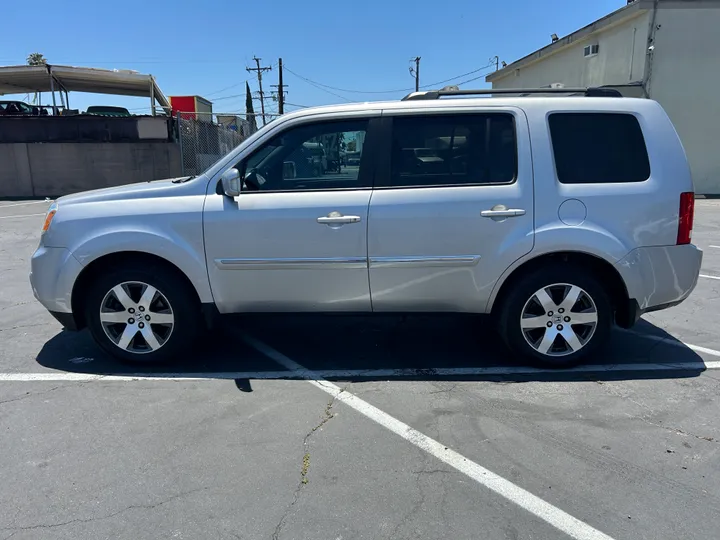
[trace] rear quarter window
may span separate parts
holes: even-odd
[[[564,184],[592,184],[644,182],[650,175],[650,165],[646,146],[641,127],[636,117],[630,114],[616,113],[552,113],[548,119],[558,180]]]

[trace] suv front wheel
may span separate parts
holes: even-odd
[[[186,351],[193,344],[200,321],[199,308],[185,282],[178,276],[160,267],[132,264],[98,276],[91,284],[87,297],[85,316],[90,331],[96,341],[105,351],[122,360],[133,362],[155,362],[173,360]]]
[[[512,352],[547,367],[568,367],[576,364],[592,355],[607,342],[613,317],[612,305],[605,289],[595,277],[584,268],[573,265],[560,265],[554,264],[526,275],[515,285],[502,304],[500,318],[500,332],[506,344]]]

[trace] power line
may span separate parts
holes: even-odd
[[[331,91],[326,89],[321,85],[296,73],[287,68],[287,66],[284,66],[284,70],[290,73],[303,80],[322,91],[340,98],[347,102],[352,102],[352,101],[343,96]]]
[[[490,71],[482,74],[478,76],[455,84],[458,86],[480,79],[488,75],[494,71]]]
[[[224,92],[233,88],[235,88],[246,83],[246,81],[243,81],[243,82],[235,84],[232,85],[217,91],[212,92],[207,94],[204,94],[204,97],[208,97],[217,94]]]
[[[327,88],[334,90],[350,93],[371,94],[394,93],[400,92],[407,91],[407,89],[401,89],[382,91],[363,91],[344,89],[327,85],[314,81],[294,72],[285,66],[284,67],[285,70],[299,78],[313,85],[313,86]],[[343,97],[343,99],[349,100]]]
[[[215,101],[219,101],[236,98],[245,96],[245,94],[234,94],[236,95],[231,95],[218,97],[212,100]]]
[[[491,63],[466,73],[461,74],[444,80],[425,85],[420,86],[420,88],[427,88],[448,82],[452,81],[456,79],[470,75],[487,68],[494,64],[492,61]]]
[[[413,91],[413,88],[404,88],[391,90],[375,91],[365,91],[345,89],[328,85],[312,80],[293,71],[285,65],[284,69],[299,78],[315,86],[338,91],[341,92],[361,94],[386,94]],[[460,74],[447,79],[419,86],[420,89],[430,88],[475,73],[495,64],[495,60],[485,65],[465,73]],[[337,94],[332,94],[346,100],[351,101],[346,98]]]

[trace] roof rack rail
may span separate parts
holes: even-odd
[[[622,95],[617,89],[605,87],[551,87],[549,88],[513,89],[471,89],[465,90],[451,89],[435,90],[420,92],[414,92],[405,96],[401,101],[420,100],[431,100],[438,99],[442,97],[459,96],[487,95],[502,94],[518,94],[521,96],[532,94],[562,94],[581,95],[587,97],[622,97]]]

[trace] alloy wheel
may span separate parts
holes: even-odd
[[[175,325],[175,317],[171,306],[166,296],[153,286],[140,281],[126,281],[115,286],[107,292],[101,304],[99,318],[106,336],[118,347],[125,351],[137,354],[143,354],[157,351],[169,340]]]
[[[595,302],[585,290],[575,285],[564,283],[559,283],[546,286],[536,291],[524,305],[520,320],[521,329],[526,342],[536,351],[544,356],[559,357],[575,353],[583,348],[593,338],[598,322],[598,312]]]

